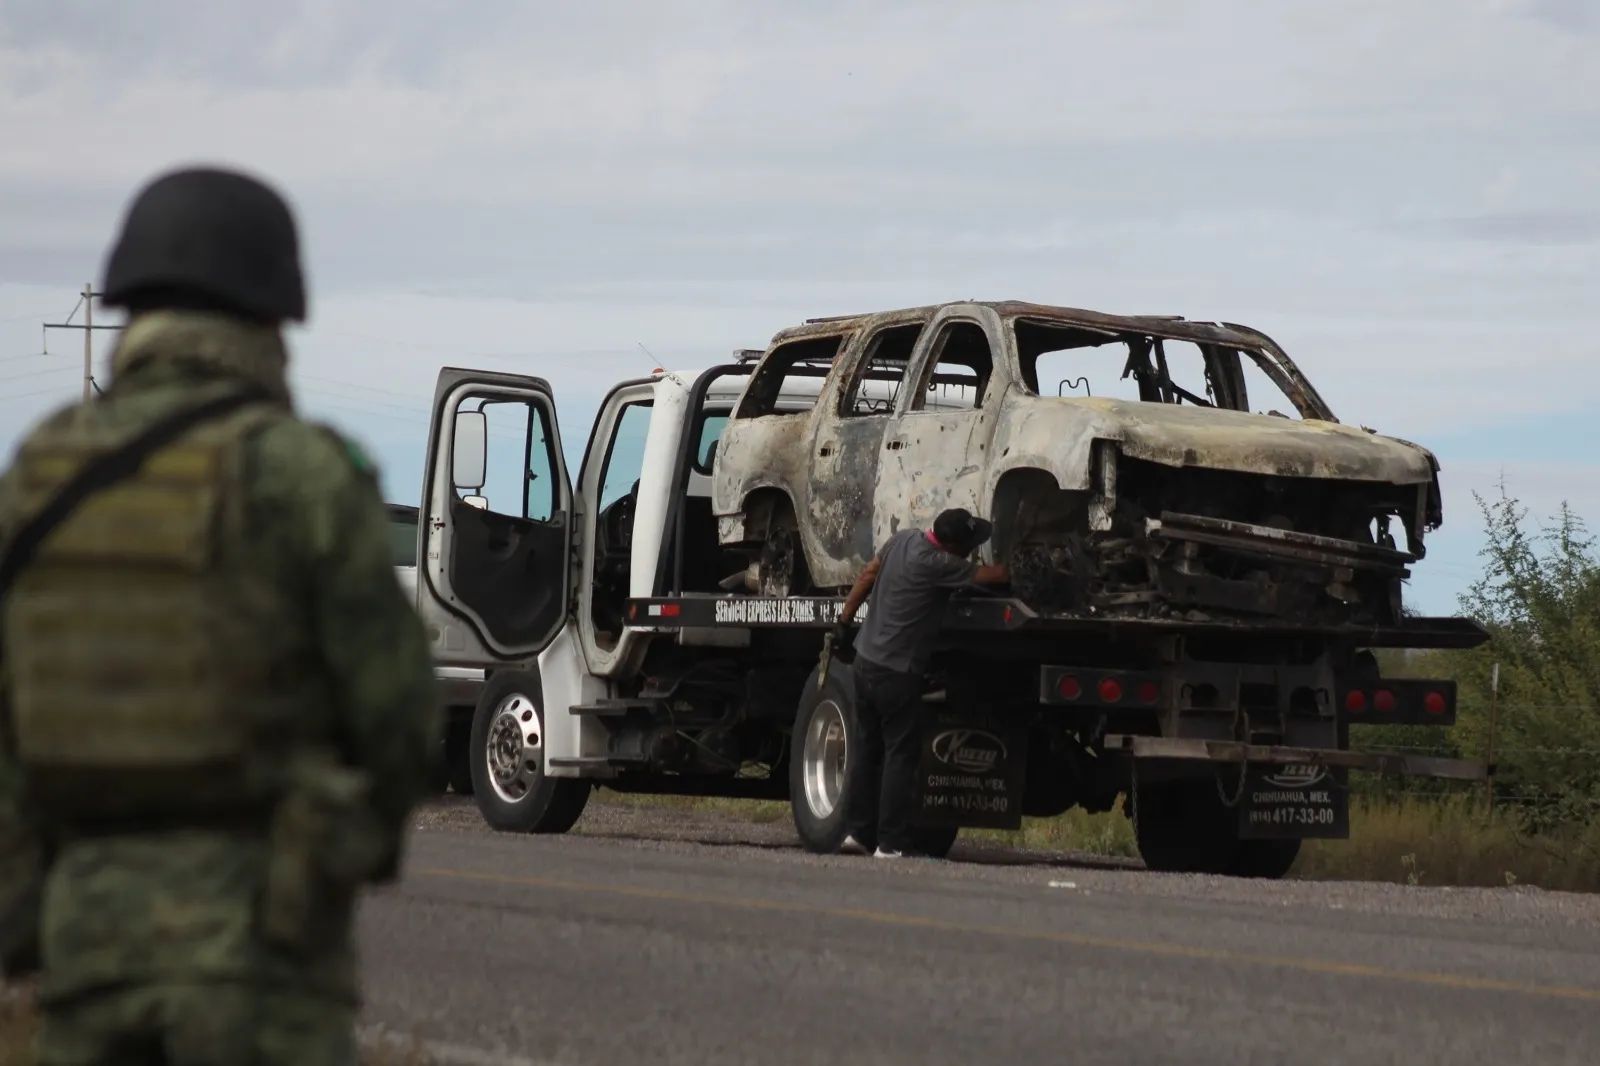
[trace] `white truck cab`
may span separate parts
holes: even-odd
[[[474,792],[489,822],[501,828],[560,832],[582,811],[591,779],[638,778],[637,787],[683,789],[684,781],[663,782],[655,770],[725,778],[749,760],[725,737],[707,738],[706,702],[684,707],[676,725],[640,720],[638,730],[620,729],[631,712],[658,711],[668,704],[650,685],[673,673],[690,684],[708,656],[695,649],[749,654],[750,632],[708,627],[659,632],[626,614],[629,599],[673,592],[720,595],[748,569],[747,559],[718,545],[709,477],[717,439],[748,378],[749,364],[733,364],[702,372],[668,372],[619,384],[603,399],[579,469],[567,470],[552,389],[537,377],[449,368],[441,370],[434,399],[418,532],[416,596],[448,702],[461,703],[468,679],[479,679],[470,725],[456,717],[457,790]],[[815,402],[821,376],[789,384],[782,403],[802,411]],[[777,780],[762,794],[783,795]],[[815,664],[815,641],[804,655]]]

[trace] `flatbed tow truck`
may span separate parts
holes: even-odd
[[[843,604],[842,590],[780,597],[746,593],[736,578],[746,561],[719,544],[709,497],[718,436],[752,369],[748,359],[697,372],[666,373],[617,385],[601,405],[575,483],[564,465],[553,397],[545,381],[527,376],[445,368],[436,388],[418,534],[417,599],[442,677],[455,679],[452,736],[485,821],[501,831],[564,832],[577,821],[594,786],[629,792],[789,800],[802,845],[820,853],[838,848],[855,705],[849,665],[818,661]],[[1488,635],[1468,619],[1406,617],[1388,626],[1287,626],[1283,623],[1113,618],[1040,612],[1016,597],[971,591],[952,598],[928,690],[919,779],[917,846],[944,855],[962,827],[1016,828],[1024,817],[1113,810],[1120,798],[1150,868],[1278,878],[1288,871],[1304,838],[1347,838],[1350,770],[1480,781],[1487,768],[1471,761],[1351,750],[1351,730],[1369,723],[1450,726],[1456,713],[1453,681],[1381,678],[1373,648],[1472,648]],[[821,382],[800,378],[785,385],[779,408],[798,413],[814,403]],[[467,673],[483,678],[468,691],[458,685]]]

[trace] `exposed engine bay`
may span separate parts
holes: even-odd
[[[1319,625],[1387,625],[1399,620],[1402,583],[1421,554],[1423,533],[1436,524],[1437,490],[1431,486],[1274,476],[1194,468],[1176,468],[1121,456],[1105,443],[1097,494],[1055,492],[1032,495],[1021,502],[1017,541],[1008,553],[1014,591],[1041,611],[1210,621],[1236,617],[1279,617]]]

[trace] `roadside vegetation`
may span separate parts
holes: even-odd
[[[1480,622],[1493,638],[1479,649],[1386,655],[1382,661],[1385,675],[1449,677],[1459,682],[1458,722],[1450,731],[1372,727],[1356,731],[1351,742],[1362,747],[1410,750],[1494,762],[1493,809],[1486,789],[1420,780],[1357,780],[1359,817],[1353,812],[1351,841],[1308,849],[1296,872],[1308,877],[1361,876],[1428,884],[1525,884],[1600,892],[1600,558],[1583,520],[1565,506],[1545,524],[1535,523],[1517,500],[1503,494],[1495,500],[1478,500],[1488,535],[1483,552],[1484,572],[1460,599],[1459,612]]]

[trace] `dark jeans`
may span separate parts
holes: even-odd
[[[858,658],[853,667],[856,701],[856,733],[849,743],[848,760],[856,765],[848,771],[845,813],[846,830],[864,845],[876,841],[884,850],[911,850],[911,825],[916,797],[916,774],[920,751],[919,730],[923,676],[892,671]]]

